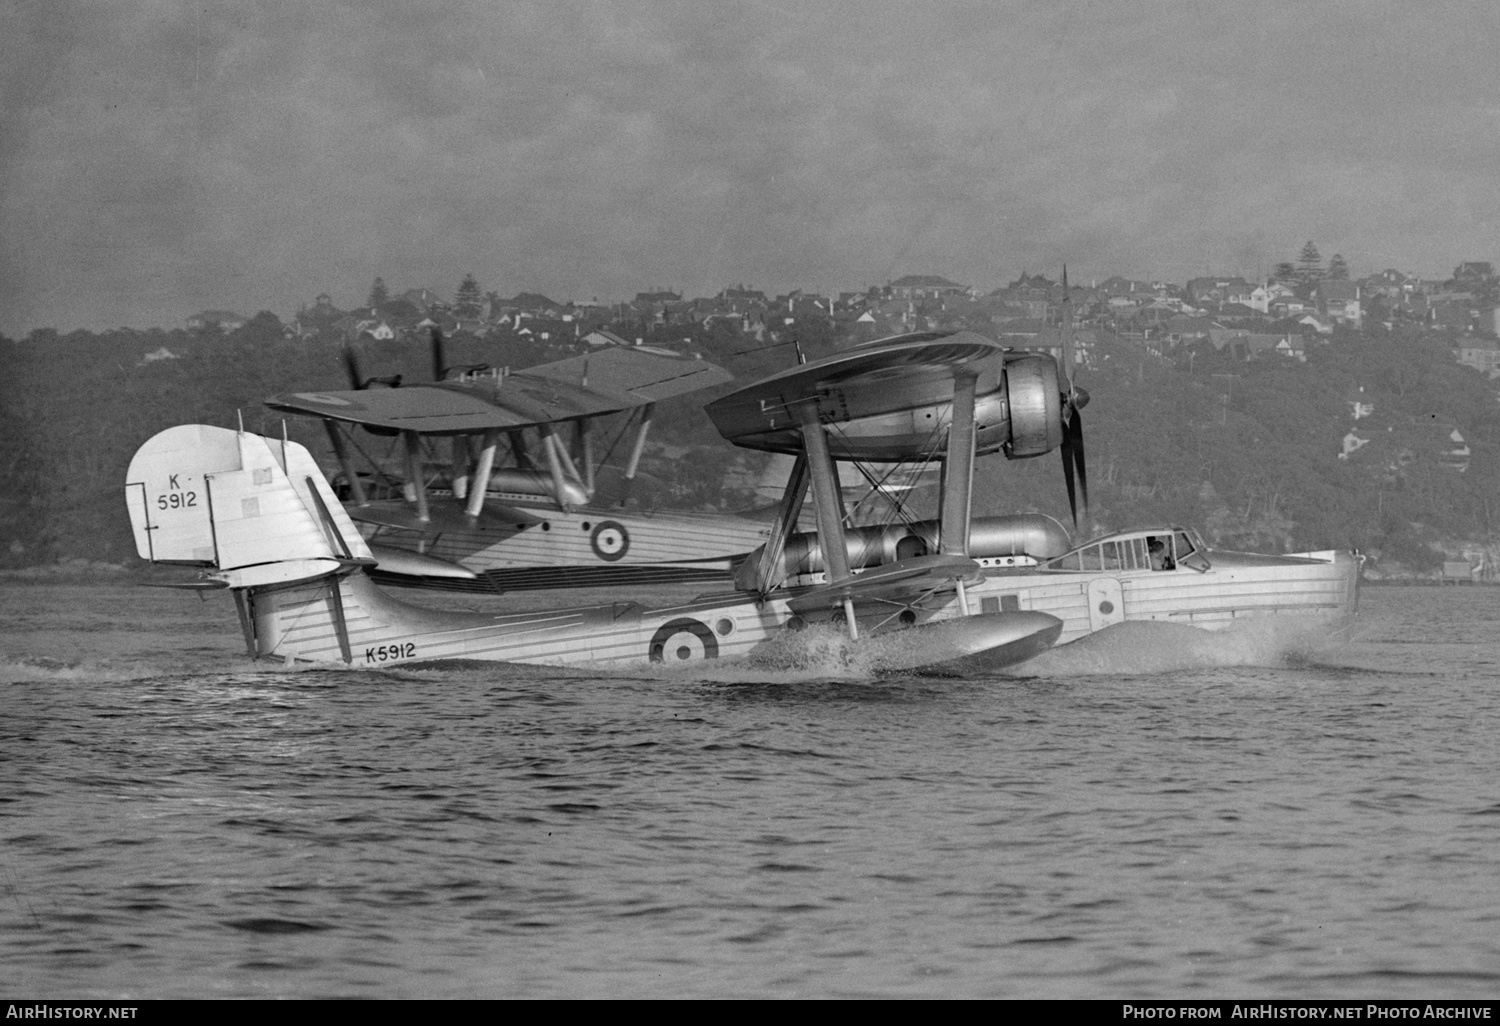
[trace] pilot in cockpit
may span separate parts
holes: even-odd
[[[1170,570],[1175,568],[1175,563],[1161,539],[1151,536],[1148,540],[1148,548],[1151,570]]]

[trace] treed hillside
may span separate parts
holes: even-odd
[[[1093,398],[1084,413],[1094,530],[1165,518],[1198,527],[1215,545],[1270,551],[1353,546],[1415,569],[1431,567],[1448,551],[1492,545],[1500,512],[1500,411],[1493,386],[1476,372],[1455,363],[1447,342],[1436,336],[1389,332],[1379,327],[1310,346],[1306,363],[1275,357],[1236,362],[1209,347],[1163,359],[1124,341],[1100,342],[1079,380]],[[163,427],[186,422],[209,423],[280,434],[282,420],[260,404],[273,393],[348,387],[337,349],[325,344],[285,340],[273,316],[261,315],[230,335],[184,332],[34,333],[23,341],[0,340],[0,564],[19,567],[73,557],[131,564],[135,558],[121,493],[126,467],[138,444]],[[662,404],[633,503],[684,508],[741,509],[768,501],[752,487],[766,466],[764,458],[723,444],[699,407],[712,393]],[[976,513],[1037,510],[1068,518],[1059,457],[1055,454],[1021,462],[991,456],[979,464]],[[789,348],[745,352],[755,344],[735,332],[700,336],[695,347],[745,380],[791,364]],[[448,362],[524,366],[570,354],[567,350],[458,337],[449,340]],[[360,348],[364,375],[402,373],[409,382],[429,378],[431,362],[425,347],[384,341]],[[317,423],[292,419],[286,429],[334,469],[325,437]],[[805,339],[810,357],[831,351],[833,339]],[[1352,428],[1364,444],[1343,460],[1338,457]],[[1460,431],[1470,453],[1456,457],[1452,431]],[[383,453],[387,440],[369,438],[366,448]]]

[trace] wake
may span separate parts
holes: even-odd
[[[1236,667],[1281,667],[1319,665],[1335,659],[1353,641],[1354,621],[1284,616],[1250,617],[1215,632],[1176,623],[1137,621],[1116,624],[1068,644],[1045,651],[1029,661],[1000,672],[1007,676],[1060,677],[1095,675],[1142,675],[1197,669]]]

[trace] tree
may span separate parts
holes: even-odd
[[[1336,253],[1330,260],[1326,275],[1327,280],[1344,281],[1349,280],[1349,270],[1347,264],[1341,254]]]
[[[264,310],[257,313],[231,335],[232,340],[258,346],[269,345],[280,341],[284,338],[283,324],[274,312]]]
[[[479,316],[482,300],[482,296],[480,288],[473,274],[465,276],[455,296],[454,313],[461,318],[472,318]]]
[[[1493,266],[1490,262],[1466,261],[1455,268],[1453,276],[1447,284],[1456,290],[1469,292],[1482,301],[1493,304],[1500,298],[1500,279],[1497,279]]]
[[[1304,282],[1311,282],[1316,281],[1323,277],[1322,266],[1322,259],[1316,246],[1312,240],[1308,240],[1301,249],[1298,260],[1298,276]]]
[[[388,302],[388,292],[386,286],[381,277],[376,277],[374,281],[367,300],[368,306],[377,311]]]
[[[1295,266],[1289,262],[1280,262],[1275,265],[1272,276],[1272,281],[1287,285],[1293,285],[1297,283],[1297,272]]]

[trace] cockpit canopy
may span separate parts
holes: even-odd
[[[1209,565],[1201,544],[1185,529],[1178,527],[1159,528],[1119,533],[1091,541],[1045,563],[1039,568],[1045,571],[1092,572],[1173,570],[1184,566],[1206,571]]]

